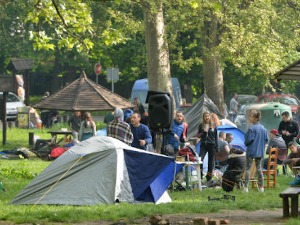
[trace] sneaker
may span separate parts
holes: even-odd
[[[293,181],[288,184],[291,186],[300,186],[300,176],[296,176],[296,177]]]
[[[264,192],[264,187],[262,187],[257,190],[260,192]]]
[[[244,187],[243,192],[244,192],[248,193],[249,191],[248,192],[248,187]]]

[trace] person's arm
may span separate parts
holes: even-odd
[[[283,128],[283,124],[284,123],[280,122],[278,130],[279,134],[283,135],[282,134]]]
[[[92,121],[93,137],[94,136],[96,135],[96,125],[94,121]]]
[[[251,145],[254,141],[254,135],[251,129],[249,129],[245,135],[245,139],[244,144],[247,146]]]
[[[215,148],[218,149],[218,138],[217,127],[215,127],[214,130],[215,144]]]
[[[272,140],[271,140],[268,145],[266,150],[266,154],[269,155],[270,149],[272,147],[273,147],[271,143],[272,143]]]
[[[230,149],[228,145],[225,145],[224,148],[225,151],[228,155],[230,153]]]
[[[152,138],[149,128],[146,126],[144,126],[145,139],[146,143],[147,144],[153,143],[152,142]]]
[[[125,134],[125,138],[130,144],[129,145],[132,143],[134,138],[132,133],[131,130],[130,126],[131,125],[127,124],[128,125],[125,131],[124,136]]]
[[[297,122],[295,121],[293,121],[294,126],[293,133],[289,134],[293,137],[296,137],[298,135],[299,131],[299,126]]]
[[[197,133],[198,138],[201,138],[203,134],[204,131],[202,127],[202,123],[200,123],[200,125],[198,127],[198,135]]]
[[[292,162],[292,158],[290,154],[289,154],[285,160],[284,159],[283,164],[290,164]]]
[[[80,129],[78,136],[78,139],[80,142],[83,134],[83,128],[84,124],[83,126],[84,120],[81,124]]]

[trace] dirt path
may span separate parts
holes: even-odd
[[[162,218],[164,219],[168,219],[171,225],[193,225],[192,220],[197,217],[206,217],[209,219],[225,219],[229,220],[229,225],[247,225],[251,224],[268,225],[284,225],[288,220],[282,218],[282,209],[277,209],[275,210],[259,210],[255,211],[233,210],[223,210],[217,213],[199,214],[177,214],[163,215]],[[101,221],[78,223],[73,225],[149,225],[149,218],[145,217],[131,221],[126,221],[126,220],[115,222],[105,221]],[[0,221],[0,225],[14,225],[13,223],[9,223],[6,221]],[[69,224],[71,223],[47,223],[50,225],[62,225]],[[31,223],[29,224],[20,224],[23,225],[32,225]],[[41,224],[46,225],[46,222]]]

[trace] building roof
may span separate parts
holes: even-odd
[[[12,58],[11,61],[12,64],[17,71],[23,70],[27,70],[32,68],[33,64],[33,60],[32,59],[24,58]]]
[[[120,108],[124,109],[133,107],[133,105],[126,99],[116,94],[88,79],[84,71],[83,71],[79,79],[76,80],[64,88],[44,99],[34,105],[35,108],[44,109],[51,109],[67,111],[108,111],[113,110],[116,108]]]
[[[274,73],[275,79],[280,80],[300,80],[300,60],[298,60],[296,61],[280,71],[275,74]]]

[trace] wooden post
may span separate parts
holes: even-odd
[[[29,132],[29,145],[32,146],[34,145],[34,132]]]

